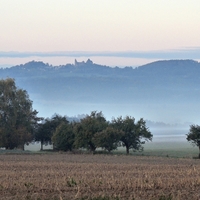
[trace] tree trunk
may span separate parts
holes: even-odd
[[[96,148],[93,148],[89,150],[93,153],[91,154],[95,154],[95,152]]]
[[[126,146],[126,153],[128,156],[129,152],[129,148],[130,147]]]
[[[43,141],[41,141],[41,146],[40,151],[43,151]]]
[[[200,158],[200,145],[199,147],[199,160]]]
[[[96,154],[95,153],[96,148],[92,148],[92,150],[91,148],[92,154]]]
[[[89,146],[90,150],[94,155],[96,148],[91,142],[90,142],[89,141]]]

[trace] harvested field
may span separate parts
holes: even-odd
[[[25,199],[35,200],[44,199],[64,200],[79,199],[86,200],[84,199],[106,200],[110,199],[123,200],[137,200],[139,199],[168,200],[172,199],[179,200],[189,199],[196,200],[200,199],[200,160],[190,159],[151,157],[117,155],[90,155],[84,154],[80,155],[64,154],[54,153],[56,154],[41,154],[19,155],[0,155],[0,199],[20,200]]]

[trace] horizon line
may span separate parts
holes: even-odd
[[[17,51],[0,51],[0,58],[17,58],[38,57],[111,57],[132,58],[136,58],[157,59],[200,59],[200,48],[186,48],[188,49],[167,50],[162,50],[142,51],[61,51],[41,52],[34,52],[27,51],[23,52]]]

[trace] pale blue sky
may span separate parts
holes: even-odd
[[[200,43],[200,13],[200,0],[106,0],[0,0],[0,14],[1,12],[0,23],[1,30],[0,37],[0,52],[8,52],[12,51],[23,52],[49,52],[76,51],[103,52],[105,51],[116,52],[130,51],[148,53],[152,51],[157,52],[161,51],[170,52],[186,50],[188,54],[184,55],[186,59],[190,58],[199,60],[200,58],[191,56],[195,48],[199,51]],[[104,64],[121,65],[122,61],[127,63],[127,65],[135,65],[157,59],[156,56],[151,57],[139,56],[135,55],[129,58],[109,57],[102,57],[96,56],[93,61]],[[39,58],[34,56],[26,58],[17,57],[13,58],[1,55],[0,60],[0,64],[8,64],[24,62],[34,58],[55,64],[62,64],[71,60],[65,57],[60,56],[56,58],[50,57]],[[159,55],[158,59],[162,59]]]

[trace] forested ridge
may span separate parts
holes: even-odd
[[[75,61],[75,64],[68,64],[60,66],[54,66],[40,62],[32,61],[23,65],[14,66],[10,68],[0,69],[0,78],[12,77],[16,80],[17,85],[26,89],[30,93],[36,93],[40,95],[40,97],[52,98],[58,95],[60,99],[76,101],[81,100],[91,102],[98,102],[101,96],[108,97],[103,99],[108,102],[114,99],[118,102],[127,101],[133,99],[136,101],[151,95],[151,100],[155,100],[160,98],[169,97],[175,101],[177,101],[177,96],[186,98],[185,93],[187,93],[191,97],[199,94],[199,88],[200,80],[199,76],[200,72],[200,65],[198,62],[191,60],[179,60],[159,61],[135,68],[129,67],[122,68],[116,67],[110,67],[96,64],[89,60],[85,62],[79,62]],[[136,99],[134,93],[138,94]],[[55,95],[51,96],[53,92]]]

